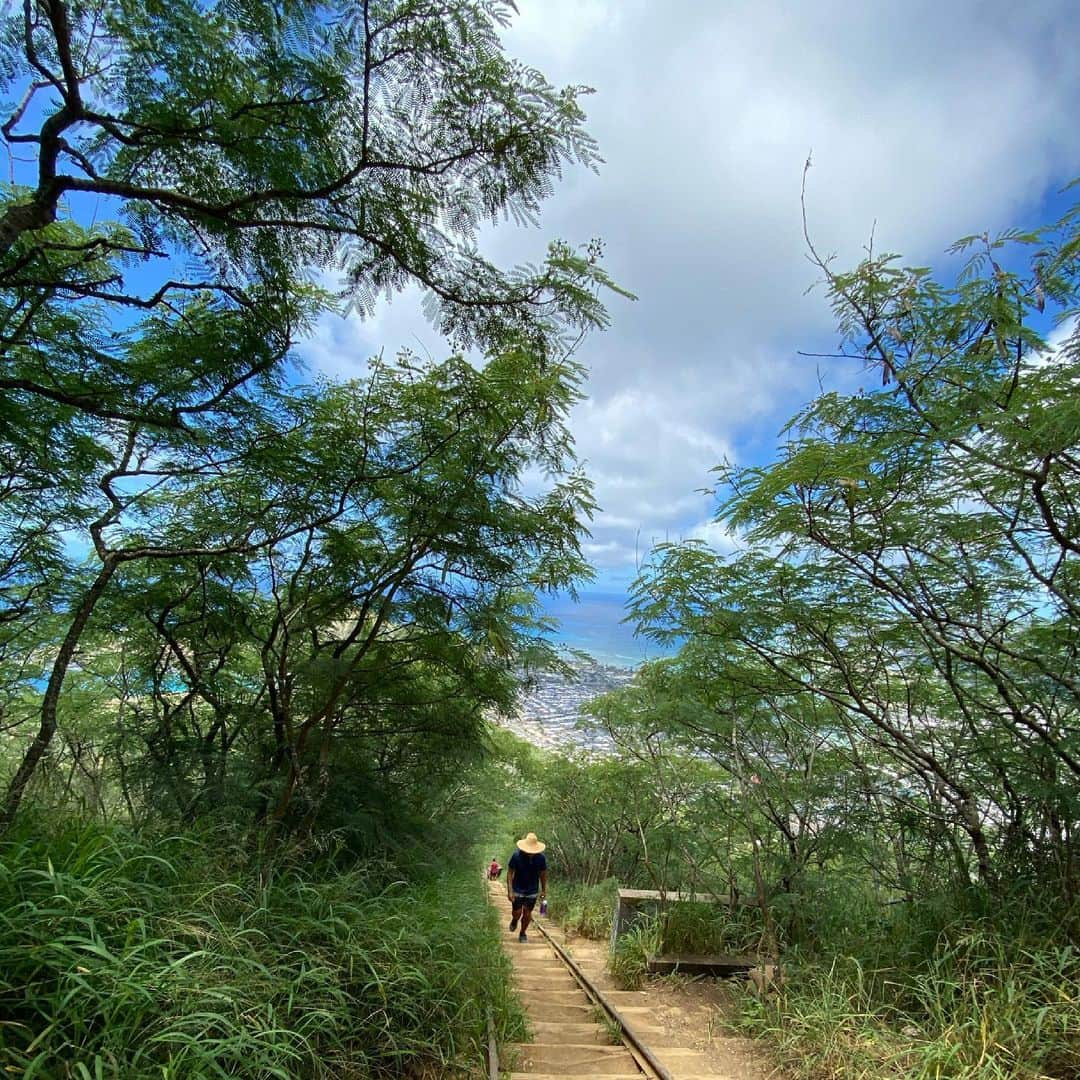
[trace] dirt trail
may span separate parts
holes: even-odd
[[[528,944],[521,944],[507,928],[509,912],[504,883],[491,882],[488,895],[503,919],[504,948],[513,963],[515,984],[529,1016],[535,1040],[504,1048],[503,1066],[513,1080],[603,1077],[607,1080],[637,1080],[653,1075],[619,1038],[618,1031],[602,1023],[602,1012],[590,1001],[570,971],[539,932],[531,929]],[[544,919],[544,929],[566,950],[602,994],[622,1014],[638,1039],[647,1046],[675,1080],[766,1080],[770,1073],[759,1061],[752,1041],[723,1035],[717,1029],[725,998],[724,990],[712,980],[689,982],[661,981],[641,991],[618,991],[606,973],[606,948],[601,944],[581,939],[569,939]]]

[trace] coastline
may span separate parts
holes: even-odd
[[[563,594],[543,597],[544,612],[555,624],[547,639],[564,653],[575,673],[572,679],[550,673],[541,673],[520,693],[514,718],[497,722],[533,745],[548,751],[580,750],[596,753],[610,752],[614,745],[604,730],[581,723],[581,708],[588,700],[631,683],[642,664],[671,655],[673,651],[639,635],[627,615],[627,595],[623,592],[587,591],[574,598]]]
[[[549,751],[575,749],[598,753],[610,752],[613,745],[609,736],[602,729],[581,723],[581,709],[584,704],[596,697],[629,684],[636,674],[636,668],[595,661],[575,665],[573,678],[549,672],[538,673],[520,695],[517,710],[513,717],[496,721],[499,725],[538,748]]]

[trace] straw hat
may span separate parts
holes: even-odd
[[[543,852],[547,845],[539,840],[534,832],[529,832],[525,838],[517,841],[516,845],[518,849],[527,854],[537,854]]]

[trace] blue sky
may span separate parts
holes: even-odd
[[[1080,95],[1080,24],[1070,3],[868,3],[851,0],[716,2],[701,0],[519,0],[520,16],[505,36],[506,48],[556,81],[594,87],[585,107],[606,163],[599,173],[568,173],[535,231],[502,225],[484,236],[485,251],[506,263],[534,258],[555,235],[575,243],[601,236],[610,272],[640,299],[612,302],[613,327],[589,340],[579,354],[592,370],[587,399],[576,411],[572,424],[602,507],[588,550],[598,569],[597,592],[621,592],[653,541],[696,536],[723,546],[731,542],[711,523],[710,468],[724,457],[745,465],[771,458],[782,423],[817,391],[820,381],[858,384],[860,373],[797,355],[836,344],[830,314],[805,255],[798,200],[804,160],[813,151],[807,205],[816,242],[846,266],[856,261],[873,228],[876,248],[903,252],[907,261],[946,267],[944,249],[960,235],[1046,221],[1066,204],[1058,190],[1080,172],[1080,127],[1074,122]],[[367,320],[326,319],[302,353],[313,368],[339,375],[359,374],[369,354],[406,346],[438,357],[447,349],[421,315],[418,295],[406,293]]]

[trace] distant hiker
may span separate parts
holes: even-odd
[[[543,852],[547,846],[537,838],[535,833],[529,832],[525,838],[517,841],[515,850],[508,863],[507,893],[512,906],[512,918],[508,926],[511,932],[518,928],[519,919],[521,926],[518,940],[522,943],[528,942],[526,931],[530,923],[534,906],[538,898],[546,899],[547,877],[547,865]]]
[[[501,873],[502,868],[493,855],[490,865],[488,868],[488,878],[492,880],[498,879]]]

